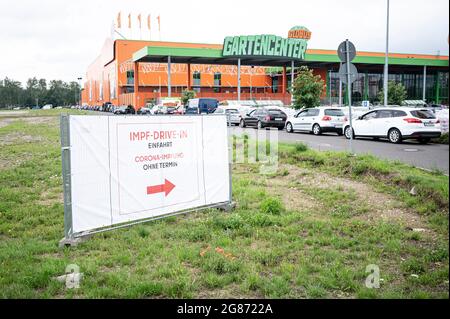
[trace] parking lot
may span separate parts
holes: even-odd
[[[353,141],[354,152],[358,154],[363,154],[368,153],[384,159],[396,160],[422,168],[430,170],[438,170],[447,174],[449,173],[449,145],[439,144],[430,144],[424,145],[412,140],[407,140],[400,144],[392,144],[387,141],[382,139],[378,141],[371,139],[359,138]],[[349,142],[345,137],[337,135],[333,133],[328,133],[317,136],[306,133],[288,133],[285,131],[278,131],[279,142],[287,142],[291,143],[298,142],[304,142],[312,148],[323,151],[349,151]],[[245,132],[250,132],[256,129],[250,128],[231,127],[229,130],[234,134],[239,135]]]

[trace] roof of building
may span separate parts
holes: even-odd
[[[226,57],[222,56],[222,45],[218,44],[196,44],[169,42],[160,42],[156,41],[149,45],[134,53],[132,60],[140,62],[167,62],[167,57],[170,56],[173,63],[212,64],[237,64],[237,57]],[[449,67],[449,57],[438,55],[389,53],[389,65],[424,66]],[[339,63],[340,61],[335,50],[307,49],[304,62],[319,63]],[[250,57],[241,57],[241,65],[282,66],[291,64],[292,59],[280,57],[254,56]],[[384,53],[376,52],[372,52],[358,51],[353,63],[383,65],[384,63]],[[301,62],[298,59],[293,61]]]

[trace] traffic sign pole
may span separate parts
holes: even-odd
[[[352,144],[353,138],[353,133],[352,118],[351,103],[352,105],[351,98],[351,88],[352,84],[350,78],[350,65],[349,46],[349,42],[347,38],[346,40],[346,57],[347,77],[347,89],[349,105],[349,114],[350,134],[349,144],[350,148],[350,152],[353,156],[353,142]]]

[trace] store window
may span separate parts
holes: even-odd
[[[221,73],[216,73],[218,72],[214,73],[214,92],[216,93],[220,93],[221,81]]]
[[[126,74],[127,78],[127,85],[134,85],[134,71],[132,70],[128,71],[127,72]]]
[[[272,77],[272,92],[274,93],[278,93],[278,89],[279,81],[278,77]]]
[[[201,80],[201,73],[197,71],[194,71],[193,74],[193,90],[196,92],[200,92]]]

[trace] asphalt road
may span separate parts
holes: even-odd
[[[431,170],[438,170],[448,175],[449,173],[449,145],[437,144],[432,144],[422,145],[413,140],[407,140],[400,144],[392,144],[384,140],[376,141],[372,139],[365,139],[359,138],[353,141],[353,148],[355,153],[360,154],[371,154],[383,159],[396,160],[421,168]],[[339,151],[349,151],[349,142],[344,136],[338,136],[334,133],[328,133],[318,136],[306,133],[288,133],[284,130],[278,132],[279,142],[303,142],[313,149],[324,151],[330,150]],[[240,136],[245,130],[249,132],[256,129],[248,128],[233,127],[228,129],[235,134]]]

